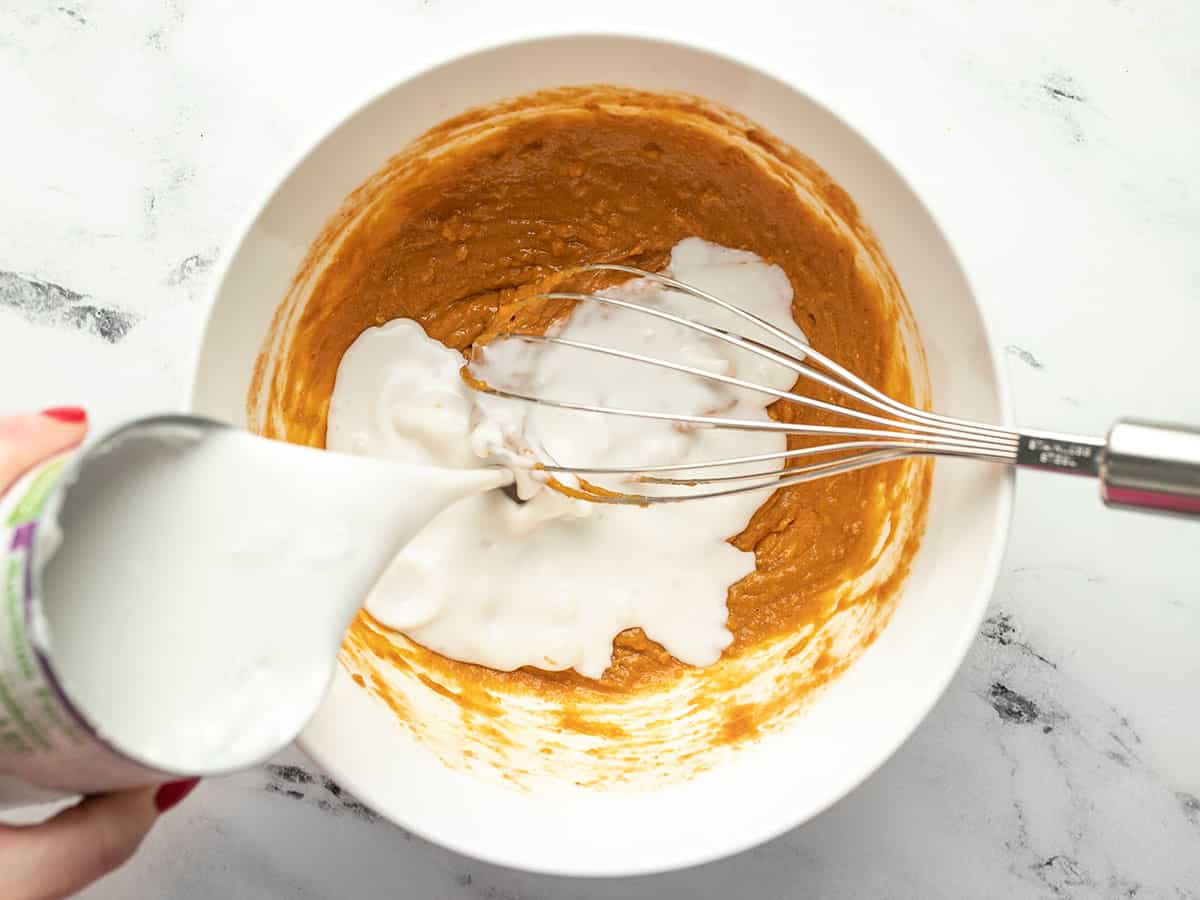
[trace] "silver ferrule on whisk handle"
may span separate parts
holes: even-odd
[[[1126,419],[1117,422],[1111,429],[1100,462],[1099,473],[1103,500],[1111,506],[1200,517],[1200,428]]]
[[[1021,431],[1015,461],[1018,467],[1056,472],[1060,473],[1098,477],[1105,448],[1105,441],[1087,437],[1039,432]]]

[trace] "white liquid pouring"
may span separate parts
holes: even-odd
[[[754,571],[755,556],[729,544],[764,500],[754,494],[651,508],[596,506],[527,483],[529,502],[519,508],[497,494],[470,498],[450,509],[408,543],[371,593],[366,606],[376,618],[444,656],[507,671],[528,665],[600,678],[611,663],[614,637],[637,626],[685,664],[712,665],[733,639],[727,625],[727,587]],[[458,374],[464,357],[426,336],[418,322],[403,319],[365,330],[342,357],[331,401],[327,445],[333,449],[415,463],[475,468],[500,457],[506,442],[548,463],[607,466],[676,464],[783,451],[787,441],[780,433],[684,428],[646,419],[596,415],[487,397],[471,391]],[[769,398],[670,371],[568,349],[510,342],[494,344],[475,372],[491,384],[536,395],[609,406],[766,421]],[[560,336],[702,368],[781,389],[790,388],[796,373],[698,333],[638,313],[583,303],[561,327]],[[792,287],[782,270],[749,253],[690,238],[674,247],[667,274],[735,301],[803,339],[791,316]],[[737,331],[745,326],[736,316],[656,286],[633,280],[605,293]],[[596,482],[620,489],[621,483],[599,477]]]
[[[351,457],[259,438],[239,430],[194,428],[175,424],[133,432],[88,457],[57,511],[63,539],[44,544],[42,643],[51,654],[63,690],[101,736],[132,758],[169,772],[210,773],[253,764],[291,741],[315,710],[332,675],[342,635],[379,574],[406,543],[430,520],[458,499],[508,484],[512,475],[499,469],[448,469]]]

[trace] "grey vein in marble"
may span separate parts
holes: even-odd
[[[1045,364],[1040,360],[1030,351],[1022,347],[1015,344],[1010,344],[1005,347],[1005,352],[1023,362],[1031,368],[1039,371],[1045,369]]]
[[[182,24],[186,16],[186,11],[183,5],[175,0],[169,0],[161,5],[164,16],[164,21],[148,33],[145,42],[148,47],[160,52],[167,50],[170,37],[174,30]]]
[[[1056,664],[1033,649],[1028,642],[1021,640],[1010,614],[1003,612],[998,612],[986,618],[980,631],[981,637],[1002,647],[1012,647],[1028,655],[1051,668],[1056,668]]]
[[[143,187],[143,238],[149,240],[158,236],[160,225],[161,203],[185,191],[190,182],[195,178],[196,168],[184,162],[170,162],[161,178],[155,184]]]
[[[83,26],[87,25],[88,19],[77,9],[71,7],[59,5],[57,10],[74,20],[78,25]]]
[[[990,615],[980,631],[985,652],[973,659],[974,680],[984,677],[988,686],[977,692],[996,714],[1001,728],[996,734],[998,752],[1008,768],[1012,794],[1012,835],[1005,841],[1011,856],[1010,872],[1053,896],[1065,898],[1157,896],[1098,853],[1091,827],[1097,814],[1092,786],[1079,781],[1082,760],[1088,760],[1089,775],[1100,785],[1119,783],[1134,788],[1139,796],[1173,802],[1185,825],[1200,828],[1200,797],[1173,790],[1161,781],[1139,751],[1142,740],[1126,716],[1110,705],[1093,703],[1087,696],[1067,689],[1059,665],[1035,648],[1010,612],[1001,610]],[[1195,896],[1177,884],[1177,897]],[[1075,696],[1070,708],[1060,697]]]
[[[1081,144],[1085,142],[1085,133],[1074,109],[1088,105],[1087,97],[1082,93],[1073,77],[1061,72],[1053,72],[1040,82],[1041,89],[1050,100],[1052,105],[1057,108],[1059,116],[1069,129],[1074,143]]]
[[[348,793],[330,778],[322,774],[309,771],[296,765],[267,764],[264,768],[267,777],[266,792],[298,800],[303,800],[326,812],[347,813],[367,822],[376,822],[380,820],[380,816]],[[406,838],[412,837],[406,832],[402,832]]]
[[[216,251],[206,253],[197,253],[188,256],[168,272],[166,279],[167,284],[174,286],[182,285],[210,269],[216,260]]]
[[[1195,825],[1200,826],[1200,799],[1194,795],[1186,792],[1177,792],[1176,796],[1180,803],[1186,817]]]
[[[1025,724],[1037,722],[1041,716],[1041,712],[1034,701],[1022,695],[1000,682],[993,682],[987,694],[989,704],[1004,721],[1016,724]]]
[[[1077,90],[1071,77],[1060,74],[1054,74],[1047,78],[1041,85],[1045,92],[1056,101],[1080,103],[1085,102],[1085,98]]]
[[[138,317],[132,313],[92,303],[89,296],[48,281],[44,281],[12,272],[0,270],[0,306],[15,310],[31,322],[48,325],[69,326],[95,335],[112,344],[119,342],[138,321]]]

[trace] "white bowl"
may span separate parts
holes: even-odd
[[[876,770],[912,732],[944,691],[980,627],[1003,551],[1011,506],[1012,479],[1006,470],[967,463],[938,464],[925,536],[891,623],[863,656],[792,724],[690,781],[644,793],[611,793],[572,788],[521,791],[449,769],[399,728],[393,714],[339,672],[322,707],[301,738],[301,746],[340,783],[392,821],[448,848],[502,865],[556,874],[617,876],[661,871],[709,861],[765,841],[816,816]],[[214,289],[211,314],[195,371],[192,403],[195,411],[243,424],[252,368],[275,311],[308,247],[345,196],[416,135],[457,112],[513,95],[558,85],[606,82],[654,90],[680,90],[710,98],[748,116],[814,159],[847,189],[876,233],[908,297],[924,340],[936,410],[1000,424],[1009,421],[1003,377],[970,286],[944,234],[906,182],[866,140],[800,90],[747,65],[706,49],[632,36],[585,35],[540,37],[477,50],[401,81],[348,115],[288,172],[241,234]]]

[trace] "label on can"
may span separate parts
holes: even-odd
[[[126,757],[101,738],[66,697],[54,673],[52,660],[38,631],[44,629],[40,593],[40,569],[60,539],[51,499],[64,487],[62,479],[73,453],[66,453],[45,461],[23,476],[0,500],[0,774],[17,778],[0,778],[0,806],[46,797],[44,791],[15,791],[10,785],[23,783],[36,788],[86,793],[152,783],[165,776]],[[74,598],[73,602],[87,602],[86,598]]]

